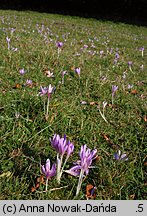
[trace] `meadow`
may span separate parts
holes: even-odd
[[[24,12],[1,10],[0,15],[0,105],[0,184],[0,199],[65,199],[130,200],[143,200],[147,198],[147,141],[146,137],[147,109],[147,78],[146,74],[147,66],[147,28],[139,26],[100,20],[26,11]],[[64,167],[60,183],[57,181],[56,174],[48,180],[48,187],[46,192],[46,178],[41,168],[49,158],[52,165],[57,162],[57,149],[50,143],[55,134],[64,137],[74,145],[74,149],[71,153]],[[92,159],[83,176],[79,193],[76,197],[76,190],[78,182],[78,176],[73,176],[66,171],[73,167],[73,163],[79,160],[79,153],[82,145],[96,152],[96,157]],[[62,158],[66,159],[67,151]]]

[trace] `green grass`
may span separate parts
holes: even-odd
[[[99,159],[92,164],[96,167],[90,170],[89,174],[84,180],[78,199],[86,199],[86,184],[96,185],[96,199],[109,199],[113,200],[120,199],[146,199],[147,193],[147,164],[146,115],[147,81],[146,77],[147,59],[147,28],[120,23],[106,22],[83,18],[31,12],[4,11],[0,10],[0,39],[1,43],[0,56],[0,83],[1,87],[0,100],[0,109],[1,113],[0,120],[1,127],[0,150],[0,199],[75,199],[75,195],[78,179],[64,173],[61,180],[61,185],[58,187],[55,176],[49,182],[49,191],[44,193],[45,188],[43,184],[32,194],[31,187],[35,186],[36,178],[40,176],[40,163],[44,164],[48,157],[54,163],[56,159],[56,152],[51,146],[49,139],[55,134],[65,135],[74,143],[75,149],[65,168],[69,169],[74,161],[78,160],[78,154],[81,145],[85,144],[92,149],[97,148]],[[49,109],[49,119],[45,121],[44,110],[44,98],[37,96],[41,85],[44,87],[50,84],[56,87],[56,91],[52,94]],[[112,156],[119,149],[127,154],[129,161],[115,161]],[[105,109],[105,116],[108,122],[107,124],[101,116],[97,106],[106,100],[108,104]],[[114,100],[114,106],[111,106],[111,93],[112,85],[119,85]],[[61,40],[64,44],[58,58],[56,42]],[[48,78],[44,73],[47,69],[54,73],[54,78]],[[68,72],[65,76],[64,84],[61,84],[61,73],[64,69]],[[80,79],[74,71],[74,67],[81,67],[81,75]],[[33,83],[32,88],[25,85],[26,79],[31,79]],[[116,51],[120,56],[116,65],[114,63],[115,55]],[[23,76],[18,73],[22,67],[27,71]],[[6,37],[10,38],[10,49],[7,48]],[[145,48],[143,58],[141,55],[140,46]],[[128,61],[132,61],[132,71],[129,70]],[[14,116],[17,112],[21,113],[19,119]],[[64,187],[59,190],[50,191],[50,189]],[[132,89],[128,89],[128,84],[134,85]],[[82,105],[80,101],[86,101],[87,105]],[[103,134],[107,135],[109,140],[104,139]],[[15,88],[16,84],[20,84],[20,88]],[[14,52],[11,47],[19,49]],[[88,48],[80,49],[87,44]],[[125,72],[127,78],[122,78]],[[11,33],[12,27],[16,30]],[[104,54],[99,55],[102,49]],[[144,64],[144,69],[139,68]],[[112,53],[108,52],[112,48]],[[137,91],[133,94],[132,90]]]

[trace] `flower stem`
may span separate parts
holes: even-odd
[[[61,176],[63,172],[63,171],[69,157],[68,154],[67,156],[62,167],[61,172]]]
[[[57,180],[58,184],[60,184],[60,180],[62,175],[61,168],[63,157],[63,156],[62,154],[60,160],[59,158],[59,154],[57,154]]]
[[[46,120],[48,117],[49,109],[49,105],[50,99],[48,96],[47,106],[46,113]]]
[[[83,170],[81,169],[79,177],[79,179],[76,192],[76,196],[78,196],[80,191],[83,178],[84,174]]]
[[[112,106],[114,103],[114,97],[112,95]]]
[[[104,111],[103,110],[103,114],[99,108],[99,110],[100,114],[106,123],[108,123],[108,122],[105,117],[104,115]]]
[[[48,182],[48,177],[46,180],[46,190],[47,192]]]

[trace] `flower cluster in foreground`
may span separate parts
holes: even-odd
[[[91,167],[92,161],[96,158],[97,150],[95,149],[91,151],[86,145],[82,145],[81,148],[79,155],[80,156],[80,160],[76,162],[74,166],[68,170],[64,170],[64,168],[69,158],[72,154],[74,150],[74,145],[69,139],[68,141],[65,134],[64,137],[60,137],[60,135],[56,134],[55,134],[52,139],[50,139],[51,144],[54,149],[56,150],[57,154],[57,162],[56,160],[57,165],[54,163],[51,168],[51,166],[50,159],[47,159],[45,165],[42,165],[41,168],[42,173],[46,176],[46,192],[47,190],[48,180],[52,177],[56,175],[56,178],[59,185],[63,172],[65,172],[71,175],[75,176],[79,176],[79,180],[78,182],[76,195],[78,195],[80,190],[83,178],[83,177],[88,175],[89,174],[89,170]]]
[[[50,159],[47,159],[45,165],[42,165],[41,168],[42,173],[45,175],[46,179],[46,192],[47,190],[48,182],[51,178],[52,177],[56,175],[56,179],[59,185],[60,183],[63,172],[79,178],[76,191],[76,197],[79,194],[83,180],[89,173],[89,168],[93,168],[92,163],[97,157],[97,149],[90,150],[92,149],[88,148],[86,144],[81,146],[79,154],[79,160],[73,163],[75,165],[70,168],[71,169],[66,170],[64,169],[67,162],[70,156],[73,154],[74,150],[74,145],[70,140],[69,141],[64,133],[64,137],[59,137],[61,136],[55,133],[52,139],[50,139],[51,145],[56,151],[57,152],[57,156],[56,163],[53,163],[51,167],[51,164]],[[114,154],[114,159],[117,161],[121,160],[125,161],[129,160],[126,154],[122,154],[120,150],[117,151],[119,152]]]

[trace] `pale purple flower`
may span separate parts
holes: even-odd
[[[127,154],[125,153],[122,154],[120,150],[117,151],[119,152],[114,154],[114,159],[117,160],[122,160],[127,161],[128,159]]]
[[[52,147],[56,149],[54,150],[58,151],[56,152],[60,154],[60,155],[64,155],[66,151],[67,155],[73,154],[72,153],[74,149],[74,147],[73,143],[71,143],[68,139],[67,141],[66,136],[65,134],[63,138],[59,138],[61,137],[57,134],[55,134],[53,138],[53,139],[50,140],[51,142]]]
[[[18,48],[16,48],[12,47],[11,50],[15,52],[18,51]]]
[[[112,97],[114,97],[116,90],[117,92],[118,86],[114,85],[112,85],[112,86]]]
[[[76,196],[78,195],[80,190],[83,179],[86,174],[87,176],[89,172],[89,168],[91,168],[92,161],[97,158],[96,157],[97,150],[95,149],[91,151],[86,145],[82,145],[81,148],[79,155],[81,160],[77,161],[76,165],[71,168],[70,169],[65,171],[67,173],[74,176],[79,176],[79,179],[77,187]]]
[[[110,48],[110,49],[109,53],[112,54],[113,50],[113,48]]]
[[[67,157],[69,157],[73,152],[74,150],[74,146],[72,142],[71,144],[69,140],[67,143],[68,148],[67,146]]]
[[[140,47],[139,50],[140,52],[141,50],[142,56],[143,58],[144,52],[144,47]]]
[[[132,65],[132,61],[128,61],[128,66],[130,67]]]
[[[27,86],[28,85],[32,85],[32,80],[28,79],[26,81]]]
[[[140,51],[144,51],[144,47],[140,47],[139,50]]]
[[[100,50],[99,54],[100,53],[101,56],[104,52],[103,50]]]
[[[8,46],[8,51],[10,48],[10,38],[6,37],[7,44]]]
[[[7,44],[8,43],[10,42],[10,38],[6,37]]]
[[[68,139],[67,141],[66,136],[65,134],[63,138],[62,138],[57,134],[55,134],[53,138],[53,139],[50,140],[51,142],[52,147],[57,151],[57,181],[60,185],[60,181],[63,171],[63,170],[68,159],[73,152],[74,151],[74,147],[73,143],[71,143]],[[66,157],[63,165],[62,167],[63,157],[66,152]]]
[[[131,68],[132,64],[132,61],[129,61],[128,64],[130,70],[132,73],[132,66]]]
[[[41,168],[42,173],[46,176],[46,190],[47,192],[48,180],[52,178],[51,177],[55,176],[56,174],[56,164],[54,163],[51,168],[50,159],[47,159],[45,165],[42,165]]]
[[[114,59],[114,64],[116,64],[117,63],[117,59]]]
[[[50,78],[50,77],[54,77],[54,76],[53,72],[49,71],[44,72],[46,73],[46,76]]]
[[[88,103],[85,101],[81,101],[82,106],[83,105],[86,105]]]
[[[56,175],[56,164],[54,163],[51,168],[50,159],[47,159],[45,165],[42,165],[41,167],[42,173],[47,177],[45,178],[49,179],[54,176]]]
[[[59,40],[56,44],[57,47],[60,48],[63,46],[63,42],[59,42]]]
[[[80,165],[76,165],[70,168],[70,169],[65,171],[66,173],[76,177],[77,176],[79,176],[80,175],[81,167]]]
[[[128,89],[134,88],[133,87],[133,85],[128,84]]]
[[[15,30],[13,27],[11,30],[11,34],[13,34]]]
[[[97,158],[96,157],[97,149],[95,149],[91,151],[88,147],[88,150],[86,145],[82,145],[81,148],[79,155],[80,156],[80,160],[75,163],[75,167],[74,165],[71,169],[65,171],[67,172],[67,173],[71,175],[78,176],[81,170],[83,171],[83,174],[88,175],[89,171],[89,168],[91,168],[92,161]]]
[[[118,53],[115,53],[115,58],[117,59],[121,58],[120,57]]]
[[[44,89],[41,85],[40,90],[38,95],[41,96],[43,96],[47,94],[48,90],[48,87],[44,87]]]
[[[47,91],[48,97],[49,99],[51,95],[55,89],[55,87],[53,87],[52,88],[51,83],[48,88],[48,93]]]
[[[62,71],[61,74],[63,78],[66,73],[67,75],[67,71]]]
[[[20,74],[23,75],[27,72],[23,69],[25,68],[23,68],[19,70]]]
[[[47,87],[44,87],[44,89],[41,85],[40,90],[38,95],[41,96],[43,96],[47,94],[49,99],[51,95],[55,88],[56,87],[52,87],[51,84]]]
[[[78,68],[75,68],[75,71],[78,75],[80,77],[81,70],[79,66]]]
[[[86,49],[87,47],[88,49],[88,45],[87,45],[82,46]]]

